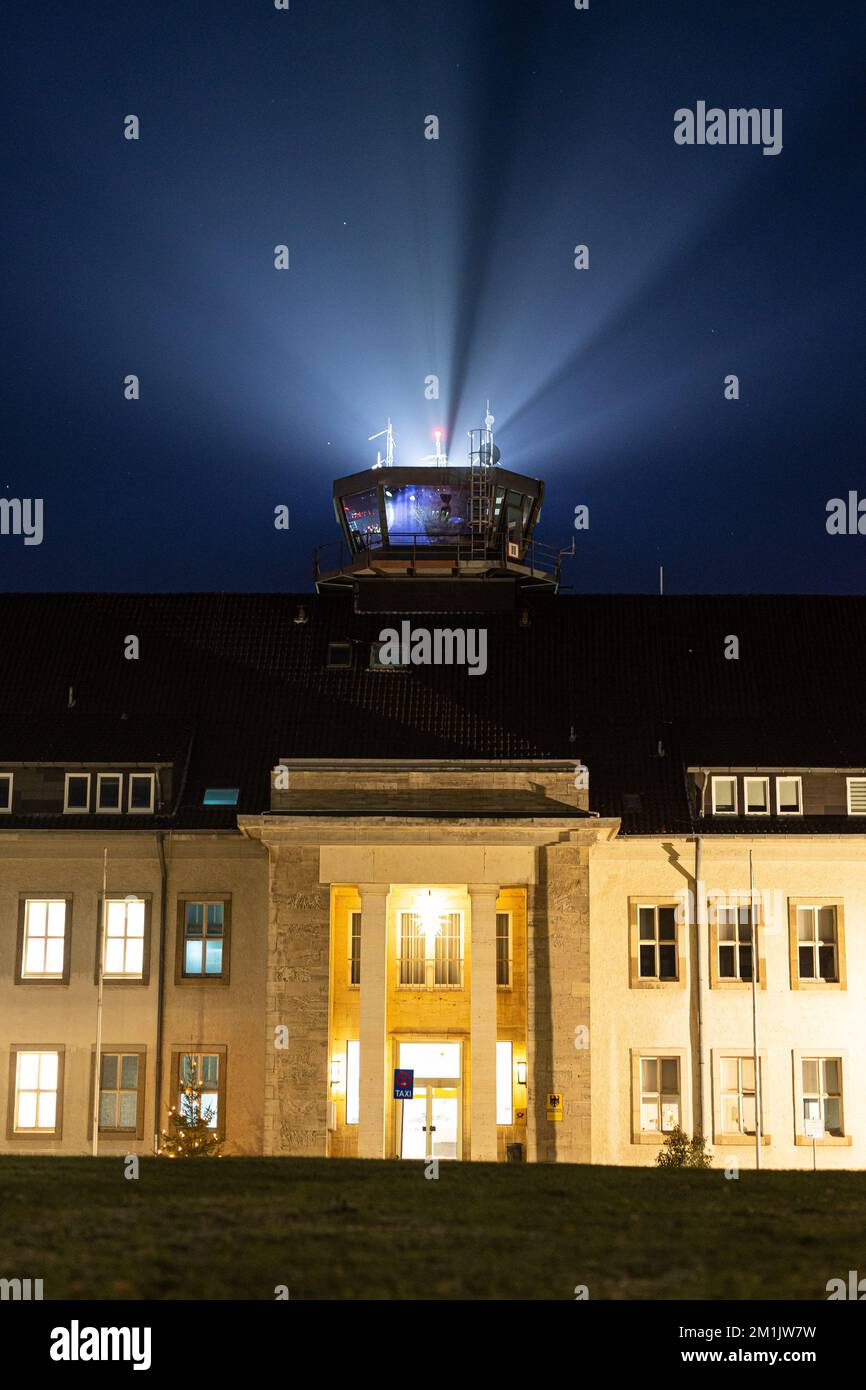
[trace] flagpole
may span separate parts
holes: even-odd
[[[101,917],[101,930],[99,938],[97,981],[96,1049],[95,1054],[92,1123],[92,1157],[96,1158],[98,1154],[99,1110],[101,1080],[101,1061],[103,1006],[104,957],[106,944],[107,916],[106,894],[107,888],[107,845],[104,849]]]
[[[749,849],[749,913],[752,953],[752,1006],[753,1052],[755,1076],[755,1093],[756,1115],[755,1137],[756,1153],[756,1170],[761,1169],[761,1081],[758,1048],[758,1031],[757,1008],[758,945],[754,906],[753,873],[753,851]]]

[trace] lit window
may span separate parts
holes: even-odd
[[[137,1053],[119,1053],[102,1055],[99,1106],[99,1131],[136,1131],[138,1124],[141,1059]]]
[[[232,806],[237,804],[239,796],[239,788],[207,788],[204,793],[203,804],[213,806]]]
[[[132,773],[129,778],[129,786],[128,809],[129,813],[148,814],[154,812],[155,798],[155,773]]]
[[[798,906],[796,910],[797,922],[797,958],[799,979],[835,983],[839,982],[838,957],[838,939],[836,909],[832,906]]]
[[[55,1051],[23,1051],[17,1053],[15,1098],[14,1103],[14,1132],[56,1134],[58,1126],[58,1107],[60,1076],[60,1054]]]
[[[218,977],[223,975],[225,935],[225,903],[221,901],[198,902],[186,902],[184,912],[183,975],[187,977]]]
[[[639,906],[638,911],[639,933],[639,978],[656,979],[660,981],[676,981],[678,977],[676,907]]]
[[[89,811],[90,797],[90,773],[66,773],[65,788],[64,811],[68,813],[85,813]]]
[[[360,1075],[360,1045],[358,1040],[348,1040],[346,1046],[346,1103],[345,1120],[346,1124],[359,1124]]]
[[[756,1077],[754,1056],[720,1057],[721,1127],[725,1135],[753,1136],[756,1131]]]
[[[509,1125],[513,1123],[513,1089],[512,1060],[513,1044],[509,1041],[497,1041],[496,1046],[496,1124]]]
[[[97,812],[119,812],[121,808],[121,799],[122,779],[120,774],[97,774]]]
[[[825,1132],[837,1137],[843,1136],[842,1085],[842,1064],[840,1058],[802,1058],[802,1083],[804,1120],[821,1120]]]
[[[352,911],[350,915],[350,946],[349,969],[349,984],[353,986],[360,986],[361,974],[361,927],[362,915],[360,911]]]
[[[680,1065],[678,1057],[640,1057],[640,1126],[642,1132],[663,1133],[670,1132],[680,1124]]]
[[[770,811],[769,777],[746,777],[744,781],[744,797],[746,814],[761,815],[768,815]]]
[[[66,912],[66,900],[45,900],[27,899],[24,905],[24,923],[21,959],[21,979],[60,980],[64,979],[65,959]]]
[[[221,1121],[221,1098],[222,1080],[219,1054],[181,1054],[179,1064],[178,1099],[177,1108],[182,1119],[192,1122],[196,1117],[204,1120],[210,1129],[219,1129]]]
[[[443,1081],[460,1078],[461,1072],[461,1042],[417,1043],[400,1043],[399,1047],[399,1067],[414,1071],[416,1084],[420,1078],[436,1078]]]
[[[463,975],[463,935],[462,912],[433,913],[427,922],[418,913],[404,912],[399,913],[399,984],[406,987],[434,989],[461,988]]]
[[[497,986],[501,988],[511,987],[511,914],[507,912],[496,912],[496,960]]]
[[[713,814],[720,814],[735,815],[737,811],[737,778],[730,776],[713,776],[712,781],[712,804]]]
[[[796,814],[802,814],[802,780],[800,776],[776,777],[776,791],[777,813],[781,815]]]
[[[0,814],[5,813],[11,813],[12,807],[13,773],[4,773],[0,775]]]
[[[142,979],[144,967],[145,901],[136,899],[107,900],[105,904],[105,936],[103,966],[105,980]]]

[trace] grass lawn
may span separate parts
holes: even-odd
[[[719,1170],[705,1173],[556,1165],[441,1164],[439,1180],[425,1180],[423,1164],[392,1161],[230,1159],[190,1161],[142,1160],[139,1180],[125,1180],[121,1159],[0,1158],[0,1277],[42,1277],[45,1298],[273,1299],[276,1284],[288,1285],[291,1299],[436,1298],[573,1300],[575,1285],[586,1284],[592,1299],[747,1298],[826,1299],[826,1281],[863,1267],[866,1256],[866,1173],[745,1173],[727,1181]]]

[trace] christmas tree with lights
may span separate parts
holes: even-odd
[[[202,1103],[202,1088],[198,1078],[196,1062],[191,1060],[187,1076],[182,1085],[180,1104],[171,1108],[168,1117],[170,1129],[162,1131],[162,1139],[158,1149],[158,1156],[173,1158],[219,1156],[223,1141],[212,1126],[214,1114],[213,1107]]]

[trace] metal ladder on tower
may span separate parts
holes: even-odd
[[[491,513],[492,485],[492,467],[495,460],[493,434],[494,418],[491,414],[488,401],[484,428],[469,430],[470,446],[470,491],[469,502],[470,524],[470,553],[472,558],[484,558],[486,554]]]

